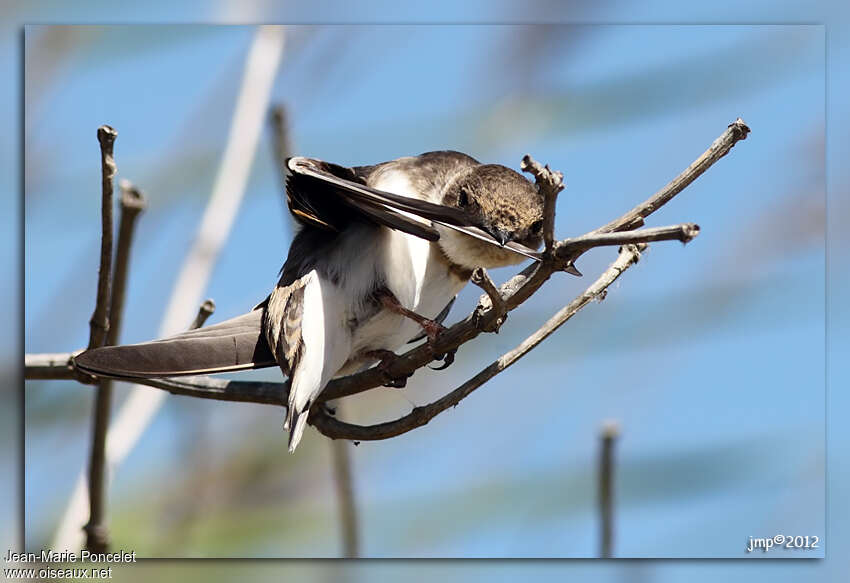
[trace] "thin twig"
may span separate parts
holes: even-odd
[[[110,292],[113,235],[112,230],[113,210],[113,180],[116,170],[113,154],[114,142],[118,133],[108,125],[98,127],[97,137],[100,144],[101,154],[102,195],[101,200],[101,248],[96,301],[96,305],[90,320],[90,333],[88,349],[103,346],[109,326],[109,319],[108,315]]]
[[[99,553],[106,552],[109,546],[109,533],[106,518],[107,479],[105,453],[107,433],[111,409],[113,379],[106,378],[101,380],[96,392],[93,415],[92,443],[89,464],[89,520],[84,529],[87,535],[86,548],[91,551]],[[122,181],[121,209],[114,275],[109,306],[109,326],[106,337],[106,345],[115,345],[118,341],[123,317],[126,283],[129,270],[129,260],[136,219],[146,206],[146,201],[142,193],[127,181]]]
[[[600,436],[599,481],[599,494],[598,498],[600,517],[600,558],[611,558],[613,554],[614,510],[614,446],[620,432],[618,424],[612,420],[603,424]]]
[[[543,166],[527,154],[522,159],[520,167],[522,171],[530,173],[534,176],[539,191],[544,198],[543,224],[542,228],[545,254],[551,253],[555,238],[554,233],[556,202],[558,193],[564,188],[562,172],[549,170],[548,165]]]
[[[738,141],[746,139],[751,130],[741,118],[737,118],[703,153],[674,179],[646,200],[619,217],[587,234],[589,235],[633,230],[644,226],[644,219],[666,204],[730,151]],[[588,249],[564,250],[556,243],[553,251],[560,265],[570,266]]]
[[[201,328],[209,317],[214,313],[216,306],[214,301],[211,298],[204,301],[201,305],[195,318],[189,328],[191,330]]]
[[[76,379],[78,372],[73,368],[72,358],[84,350],[79,350],[72,353],[41,353],[25,354],[25,380],[65,380]]]
[[[656,241],[677,240],[683,243],[688,243],[699,234],[700,227],[693,223],[683,223],[683,224],[626,231],[601,233],[591,232],[578,237],[564,239],[558,242],[555,256],[559,258],[578,252],[584,252],[594,247],[647,243]]]
[[[482,267],[478,267],[473,272],[470,278],[471,282],[481,288],[487,295],[480,298],[476,309],[479,313],[492,307],[492,308],[498,316],[494,322],[493,329],[488,331],[497,332],[507,317],[507,309],[503,299],[486,269]]]
[[[124,180],[120,183],[121,193],[121,213],[120,217],[113,286],[110,302],[110,329],[107,336],[107,345],[117,345],[123,320],[126,284],[129,271],[130,253],[134,236],[136,220],[141,212],[145,210],[147,203],[145,196],[141,191],[128,181]]]
[[[664,205],[701,175],[710,167],[729,152],[738,141],[746,139],[750,129],[741,118],[737,118],[711,145],[707,150],[674,179],[645,201],[620,217],[594,231],[600,233],[631,230],[644,226],[643,219],[650,215]]]

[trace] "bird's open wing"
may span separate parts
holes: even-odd
[[[104,347],[86,351],[75,357],[75,365],[82,370],[100,376],[129,379],[216,373],[268,367],[277,365],[261,329],[263,309],[259,307],[247,314],[213,325],[159,340],[130,345]]]
[[[486,232],[469,224],[466,214],[459,209],[387,192],[370,187],[349,168],[306,157],[294,157],[287,160],[287,166],[290,172],[287,182],[287,200],[291,212],[302,223],[330,230],[340,230],[350,223],[354,216],[431,241],[439,240],[439,233],[432,227],[434,223],[453,229],[500,248],[506,248],[522,255],[540,261],[541,253],[512,241],[503,246]]]

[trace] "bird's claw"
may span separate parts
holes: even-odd
[[[388,381],[381,386],[393,388],[405,388],[407,380],[413,373],[399,377],[394,377],[390,374],[389,369],[392,364],[399,356],[393,352],[388,350],[373,350],[368,353],[369,357],[380,359],[376,367]]]
[[[383,387],[396,388],[402,388],[406,387],[407,380],[412,374],[409,375],[390,379],[382,385]]]
[[[434,360],[443,362],[442,366],[434,367],[428,367],[436,371],[444,370],[450,366],[454,362],[457,349],[453,349],[443,354],[436,356]]]

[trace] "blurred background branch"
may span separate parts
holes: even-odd
[[[614,522],[614,478],[615,474],[614,457],[614,447],[620,432],[619,425],[613,421],[608,421],[603,424],[600,433],[599,461],[598,478],[598,501],[600,520],[600,549],[599,554],[600,558],[613,558]]]

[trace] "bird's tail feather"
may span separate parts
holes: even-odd
[[[268,367],[277,365],[262,332],[262,309],[256,309],[248,313],[218,324],[190,331],[167,338],[138,344],[99,348],[86,351],[75,357],[75,364],[80,369],[95,375],[131,379],[214,373]]]
[[[300,413],[296,412],[292,415],[291,428],[289,436],[288,447],[289,454],[294,452],[302,437],[303,432],[305,428],[309,412],[305,411]]]
[[[301,438],[307,422],[310,408],[327,383],[345,363],[351,351],[351,333],[347,324],[346,307],[351,300],[337,286],[322,279],[314,269],[302,278],[304,284],[303,309],[304,318],[300,321],[300,333],[301,341],[297,360],[292,368],[290,391],[288,403],[287,420],[283,426],[290,430],[289,451],[294,451]]]

